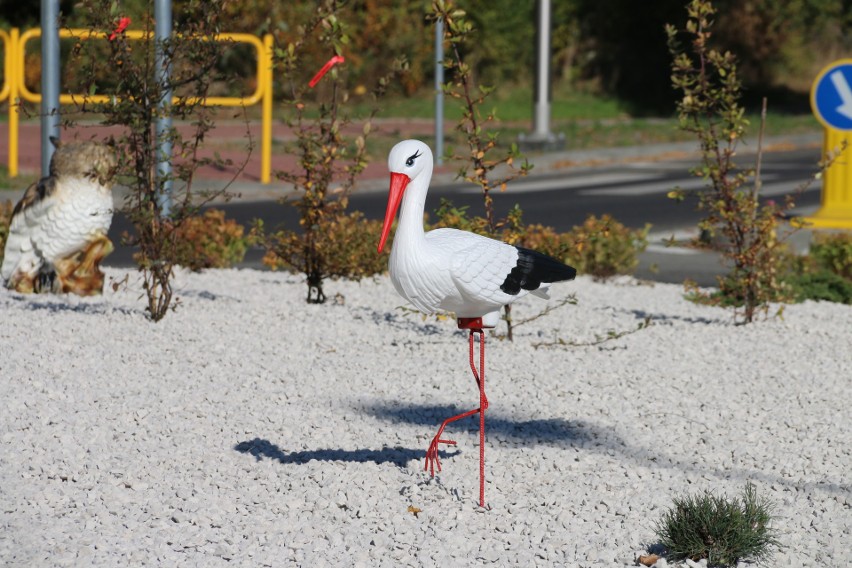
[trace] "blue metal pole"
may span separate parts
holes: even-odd
[[[158,180],[162,182],[163,192],[161,206],[163,216],[167,216],[170,212],[172,204],[171,158],[172,146],[169,134],[172,126],[172,122],[168,107],[171,105],[172,95],[171,89],[164,89],[159,104],[162,113],[157,120],[156,127],[157,152],[158,158],[157,168]],[[158,85],[166,85],[170,76],[170,62],[166,60],[164,45],[170,37],[172,32],[172,9],[171,0],[155,0],[154,12],[155,22],[155,79]]]
[[[443,130],[444,122],[444,94],[443,90],[444,78],[444,67],[443,62],[444,56],[443,45],[444,25],[442,19],[436,20],[435,35],[435,56],[436,60],[435,67],[435,144],[436,164],[442,165],[444,152],[443,148],[444,142],[444,134]]]
[[[41,168],[43,177],[49,175],[49,164],[54,151],[54,147],[50,140],[52,136],[59,140],[60,134],[60,116],[59,96],[60,86],[59,13],[59,0],[41,0],[41,10],[40,19],[42,36],[41,43],[41,56],[42,60],[41,81],[42,98],[41,107]]]

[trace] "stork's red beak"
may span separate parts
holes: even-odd
[[[381,253],[383,249],[401,201],[406,186],[410,183],[410,179],[407,175],[393,172],[390,173],[390,184],[389,195],[385,217],[380,240],[377,251]]]

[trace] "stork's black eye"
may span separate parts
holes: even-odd
[[[406,166],[410,167],[414,165],[414,163],[415,159],[419,157],[421,155],[419,151],[418,150],[415,154],[407,158],[406,163],[405,161]]]

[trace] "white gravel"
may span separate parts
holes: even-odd
[[[306,287],[299,277],[248,269],[179,275],[180,309],[156,325],[146,320],[138,286],[99,297],[27,296],[0,290],[0,566],[468,566],[633,566],[636,556],[655,544],[654,525],[675,496],[707,490],[737,496],[748,481],[777,503],[777,529],[785,547],[773,556],[770,566],[844,566],[852,564],[852,307],[812,302],[787,307],[782,317],[735,327],[728,311],[688,303],[678,285],[640,285],[629,279],[602,285],[585,278],[555,287],[555,299],[576,291],[579,302],[516,329],[516,342],[490,340],[487,363],[487,512],[478,508],[478,419],[449,427],[459,446],[443,458],[444,471],[433,480],[423,470],[424,452],[442,418],[478,404],[477,388],[467,366],[467,341],[454,324],[396,309],[402,303],[387,280],[327,283],[327,293],[342,295],[324,307],[305,304]],[[653,326],[594,347],[534,348],[533,343],[553,340],[588,341],[611,330],[633,330],[648,315]],[[546,303],[531,298],[515,307],[516,320],[537,313]],[[126,273],[110,268],[108,275],[119,280]]]

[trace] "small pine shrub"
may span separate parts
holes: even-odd
[[[693,561],[707,559],[709,566],[735,566],[740,559],[758,562],[768,560],[773,548],[781,546],[771,525],[773,504],[766,499],[758,497],[754,484],[748,483],[740,498],[719,497],[708,492],[698,496],[688,496],[674,499],[674,504],[657,524],[656,533],[662,545],[666,548],[668,558],[675,561],[689,559]]]
[[[0,204],[0,262],[2,262],[4,256],[6,240],[8,237],[12,214],[14,208],[12,203],[8,200]]]
[[[225,219],[224,211],[210,208],[202,215],[188,217],[175,231],[175,245],[172,259],[174,263],[196,271],[211,268],[227,268],[239,263],[244,259],[249,239],[244,235],[244,227],[232,219]]]

